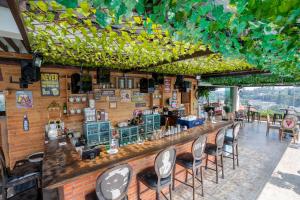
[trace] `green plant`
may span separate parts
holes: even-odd
[[[200,97],[204,97],[206,100],[209,106],[209,94],[212,90],[213,91],[217,89],[214,87],[199,86],[196,91],[195,94],[196,99],[199,99]]]
[[[226,106],[223,106],[224,111],[227,113],[231,112],[230,111],[230,107],[228,105],[224,105]]]
[[[163,60],[169,61],[182,55],[187,55],[199,50],[208,48],[212,51],[219,53],[227,58],[244,60],[254,67],[272,72],[280,75],[289,74],[299,74],[300,64],[299,57],[300,36],[299,31],[300,1],[294,0],[275,1],[271,0],[231,0],[229,4],[221,1],[193,0],[172,1],[168,0],[153,1],[137,0],[88,0],[84,1],[72,0],[57,0],[55,1],[29,1],[29,10],[23,10],[25,22],[28,29],[33,50],[43,53],[47,62],[72,65],[95,66],[119,69],[133,69],[138,66],[147,68],[151,64],[156,64]],[[179,67],[178,71],[190,75],[190,69],[185,68],[180,71]],[[164,68],[154,70],[164,73]],[[170,66],[171,70],[177,67]],[[191,74],[195,71],[192,67]]]
[[[299,77],[289,76],[268,75],[260,74],[262,75],[258,75],[238,76],[231,76],[212,78],[214,77],[203,79],[206,82],[208,82],[214,85],[239,86],[254,86],[273,85],[277,85],[275,84],[282,85],[299,84],[300,82],[300,81]]]

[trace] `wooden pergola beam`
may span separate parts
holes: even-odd
[[[164,60],[158,63],[149,65],[144,67],[137,67],[132,70],[136,70],[149,68],[153,68],[157,67],[161,65],[168,64],[180,61],[191,59],[195,58],[209,55],[213,54],[214,53],[207,49],[204,51],[197,51],[192,54],[191,54],[180,56],[177,59],[175,58],[170,61],[166,60]]]
[[[8,0],[7,3],[13,16],[19,30],[24,42],[24,45],[26,49],[30,54],[31,50],[31,49],[29,41],[27,34],[27,32],[22,19],[21,16],[18,2],[16,1],[18,0]]]
[[[32,60],[33,58],[32,54],[26,54],[11,52],[0,51],[0,58],[15,59],[21,59],[28,60]]]
[[[0,47],[3,51],[7,52],[8,50],[7,44],[6,46],[0,39]]]
[[[236,71],[220,73],[216,73],[204,74],[200,76],[203,78],[208,78],[219,77],[236,76],[250,75],[257,74],[271,74],[269,73],[271,72],[262,70],[254,69],[252,70]]]
[[[20,49],[19,48],[11,38],[4,37],[5,41],[13,48],[15,52],[20,53]]]

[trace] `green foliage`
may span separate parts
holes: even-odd
[[[300,64],[300,29],[299,25],[300,7],[300,0],[284,0],[280,1],[268,0],[231,0],[229,5],[222,1],[192,0],[182,0],[178,1],[170,0],[153,1],[139,0],[88,0],[84,1],[70,0],[56,0],[57,3],[35,3],[30,2],[30,10],[25,12],[26,23],[31,33],[31,40],[33,44],[33,49],[46,54],[47,61],[64,63],[73,65],[80,64],[95,66],[106,66],[116,68],[134,68],[134,66],[146,66],[157,63],[162,60],[170,60],[181,55],[189,54],[201,47],[207,46],[213,51],[221,54],[225,57],[244,60],[254,66],[280,75],[289,74],[299,74]],[[141,18],[139,23],[131,19],[137,15]],[[36,22],[42,23],[46,27],[34,26]],[[77,36],[76,40],[66,37],[68,35]],[[184,69],[184,73],[190,72]]]
[[[144,71],[148,71],[163,72],[169,74],[174,74],[193,75],[228,72],[235,71],[240,71],[253,69],[254,67],[248,63],[242,60],[236,59],[229,59],[223,58],[220,56],[215,54],[210,56],[205,57],[201,57],[193,59],[171,63],[154,67],[155,68],[149,68]]]
[[[255,86],[272,85],[276,84],[283,85],[300,84],[300,80],[294,77],[288,76],[282,77],[275,75],[268,75],[260,74],[262,75],[257,75],[241,76],[237,77],[237,76],[228,77],[224,77],[208,78],[203,80],[203,81],[208,82],[214,85],[238,86]]]

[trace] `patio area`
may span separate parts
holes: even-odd
[[[201,195],[201,191],[197,190],[197,199],[214,200],[254,200],[259,198],[260,200],[273,199],[284,199],[282,198],[275,198],[273,194],[280,188],[284,195],[280,196],[286,196],[286,193],[295,193],[286,197],[295,197],[300,200],[299,191],[300,180],[299,176],[293,175],[288,176],[288,171],[282,171],[281,175],[284,176],[284,180],[275,177],[272,174],[274,170],[278,171],[277,166],[287,165],[293,160],[293,166],[297,166],[295,160],[295,156],[288,152],[292,149],[299,152],[299,145],[295,144],[289,145],[289,140],[281,142],[278,139],[278,134],[274,129],[267,138],[265,134],[266,130],[266,123],[263,122],[259,123],[255,122],[253,123],[246,123],[244,128],[240,131],[239,141],[240,166],[234,170],[232,168],[232,160],[225,158],[225,179],[220,179],[219,184],[215,184],[215,172],[211,170],[206,170],[204,174],[204,199]],[[174,194],[176,200],[191,199],[192,197],[191,189],[183,185],[176,189],[175,196]],[[296,198],[284,198],[287,199],[294,199]]]

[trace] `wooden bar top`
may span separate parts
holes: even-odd
[[[64,141],[62,140],[49,141],[49,143],[45,145],[45,154],[43,164],[42,183],[43,189],[52,189],[57,188],[69,182],[77,179],[81,176],[98,171],[102,171],[107,168],[119,164],[142,158],[146,156],[155,154],[161,150],[173,145],[180,145],[192,141],[202,134],[207,134],[217,130],[218,129],[232,124],[232,121],[220,121],[214,124],[210,123],[206,123],[203,125],[195,127],[174,135],[157,140],[151,141],[146,141],[142,144],[132,144],[118,148],[119,152],[117,154],[111,155],[105,152],[101,152],[97,158],[93,160],[81,160],[79,153],[77,153],[74,147],[67,141],[67,145],[59,146],[59,142]]]

